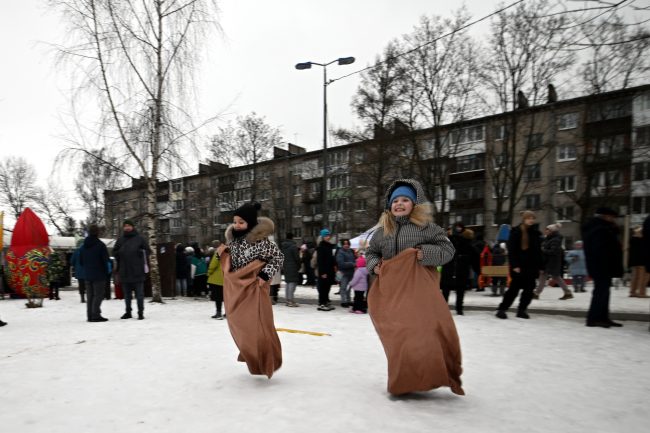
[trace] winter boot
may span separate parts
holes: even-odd
[[[506,311],[502,310],[498,310],[496,314],[495,313],[496,317],[497,317],[501,319],[505,319],[509,318],[507,316]]]
[[[131,319],[132,317],[132,316],[131,312],[127,312],[121,316],[121,319]]]
[[[530,316],[524,311],[519,311],[516,316],[516,317],[526,319],[530,319]]]
[[[143,320],[144,318],[143,312],[141,311],[139,312],[138,313],[138,320]]]

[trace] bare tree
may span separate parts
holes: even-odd
[[[271,158],[274,147],[279,145],[283,140],[279,129],[267,124],[264,117],[253,112],[245,116],[238,116],[235,125],[229,124],[219,129],[219,131],[212,139],[209,152],[213,160],[230,165],[235,164],[252,165],[251,191],[251,201],[256,199],[257,164]]]
[[[581,37],[576,45],[576,49],[587,50],[588,56],[579,69],[586,91],[592,94],[630,87],[645,79],[650,67],[648,56],[650,52],[650,32],[647,25],[626,23],[620,15],[614,12],[609,17],[596,22],[586,19],[580,26]]]
[[[39,195],[39,190],[35,183],[36,179],[36,172],[33,166],[26,161],[23,157],[16,157],[10,156],[0,162],[0,202],[9,207],[11,210],[15,219],[18,219],[25,207],[35,204]]]
[[[437,224],[446,224],[447,191],[451,166],[450,162],[462,148],[460,140],[451,140],[447,132],[443,132],[443,125],[470,119],[476,112],[477,87],[479,69],[476,44],[463,28],[471,18],[463,7],[450,18],[445,19],[439,16],[421,17],[419,25],[412,32],[404,37],[406,47],[412,50],[406,57],[406,62],[410,65],[408,77],[403,85],[404,110],[410,127],[414,127],[417,120],[421,120],[421,125],[432,128],[433,138],[423,147],[420,143],[413,141],[407,145],[405,157],[411,158],[425,189],[432,197],[437,196],[434,201]]]
[[[80,170],[75,181],[75,190],[88,212],[87,223],[92,223],[102,226],[104,223],[104,190],[113,190],[121,187],[120,178],[120,171],[114,169],[114,167],[118,167],[123,171],[120,163],[116,157],[110,155],[106,147],[97,149],[93,149],[84,154],[81,164]]]
[[[499,112],[506,113],[504,125],[496,125],[502,129],[500,147],[487,149],[487,165],[492,183],[496,206],[494,218],[495,223],[511,222],[517,205],[530,185],[526,180],[527,166],[532,162],[543,160],[553,147],[547,137],[540,137],[542,125],[534,110],[525,110],[530,105],[546,101],[548,85],[574,63],[574,54],[566,50],[570,43],[571,33],[566,31],[567,18],[564,14],[552,14],[554,5],[545,0],[535,0],[518,4],[512,12],[504,11],[495,16],[491,23],[491,34],[482,74],[489,94],[489,101]]]
[[[131,0],[50,0],[48,4],[62,13],[69,30],[72,44],[61,49],[61,53],[74,69],[82,74],[80,89],[90,90],[99,95],[101,115],[97,134],[129,163],[124,172],[133,178],[141,178],[146,185],[147,211],[143,219],[145,231],[154,248],[157,242],[156,187],[166,165],[179,161],[179,149],[191,145],[191,136],[197,129],[191,121],[188,96],[192,96],[191,87],[193,73],[199,59],[200,47],[207,24],[211,22],[211,12],[216,6],[214,2],[207,0],[154,0],[146,2]],[[151,256],[151,272],[154,302],[162,302],[156,254]],[[78,139],[69,149],[88,154],[91,150]]]
[[[44,216],[47,222],[56,229],[60,236],[65,236],[69,230],[65,227],[70,219],[75,220],[72,216],[73,208],[66,193],[62,190],[56,182],[49,180],[46,188],[38,188],[37,195],[35,199],[35,209]]]

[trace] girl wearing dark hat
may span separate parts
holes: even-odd
[[[435,268],[451,261],[455,250],[442,228],[433,223],[430,203],[426,203],[424,192],[419,182],[411,179],[401,179],[391,184],[386,193],[385,209],[371,240],[366,255],[368,272],[377,276],[368,294],[368,311],[386,353],[388,364],[388,392],[395,395],[428,390],[447,385],[456,394],[463,395],[460,377],[462,371],[460,344],[452,316],[440,290],[440,275]]]
[[[235,210],[233,224],[229,226],[225,233],[226,245],[219,247],[216,253],[220,256],[224,277],[224,302],[228,315],[228,325],[234,340],[240,351],[238,360],[246,363],[251,374],[271,376],[281,366],[282,358],[280,342],[275,328],[271,301],[269,295],[269,281],[282,267],[284,258],[277,246],[268,239],[274,233],[274,223],[268,218],[257,216],[261,207],[259,203],[248,203]]]

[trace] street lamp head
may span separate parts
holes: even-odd
[[[303,63],[299,63],[295,65],[295,68],[299,70],[310,69],[312,65],[312,63],[310,62],[305,62]]]
[[[344,57],[338,59],[338,65],[346,65],[351,64],[355,62],[355,58],[353,57]]]

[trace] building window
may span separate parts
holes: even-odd
[[[364,150],[359,150],[354,153],[354,160],[355,164],[360,164],[366,161],[366,155]]]
[[[170,231],[170,221],[167,219],[163,219],[165,220],[160,220],[160,229],[162,233],[169,233]]]
[[[219,215],[215,215],[213,218],[213,225],[217,225],[220,224],[219,222],[219,218],[220,216]]]
[[[541,164],[537,163],[537,164],[526,165],[525,168],[524,176],[526,181],[537,181],[541,179]]]
[[[595,186],[601,188],[614,187],[618,187],[622,186],[622,172],[619,170],[614,170],[610,171],[597,173],[595,177],[593,178]]]
[[[483,125],[479,125],[460,129],[460,130],[452,132],[451,137],[451,144],[462,144],[480,141],[484,140],[484,129]]]
[[[624,135],[619,133],[618,135],[600,138],[597,142],[595,152],[597,155],[606,156],[611,156],[616,155],[624,151]]]
[[[196,209],[197,203],[196,199],[193,199],[189,200],[189,209]]]
[[[483,170],[484,166],[483,162],[484,162],[483,154],[475,154],[473,155],[469,155],[456,158],[456,172],[464,172],[476,170]]]
[[[196,189],[196,182],[193,181],[188,183],[188,191],[195,191]]]
[[[360,199],[356,201],[356,208],[355,210],[359,211],[363,211],[367,210],[367,200],[365,199]]]
[[[301,217],[302,215],[302,207],[300,206],[296,206],[292,207],[292,215],[295,217]]]
[[[641,162],[633,164],[633,181],[641,181],[645,180],[650,179],[650,162]]]
[[[493,160],[494,168],[497,169],[501,169],[506,167],[507,156],[507,152],[502,152],[498,154],[494,154]]]
[[[202,208],[200,208],[200,217],[204,218],[207,217],[208,211],[208,209],[204,207]]]
[[[301,185],[293,185],[293,195],[297,196],[301,195]]]
[[[565,161],[576,160],[576,148],[575,144],[559,144],[556,149],[557,153],[557,162]]]
[[[505,125],[496,125],[498,126],[494,126],[493,131],[494,139],[495,141],[499,140],[503,140],[505,137]]]
[[[171,220],[172,226],[174,228],[178,228],[182,227],[182,222],[180,218],[176,218]]]
[[[540,194],[530,194],[524,196],[525,200],[525,205],[526,209],[536,210],[541,208],[541,198]]]
[[[467,226],[479,226],[483,225],[483,210],[479,209],[473,210],[466,210],[459,212],[450,215],[450,222],[461,222]]]
[[[572,175],[573,176],[561,176],[556,178],[556,192],[560,193],[561,192],[571,192],[576,190],[576,177]]]
[[[244,189],[236,190],[235,193],[236,196],[236,200],[240,202],[243,201],[250,201],[251,199],[251,190],[250,188],[246,188]]]
[[[349,159],[349,151],[347,150],[345,151],[337,152],[333,152],[328,154],[328,158],[329,166],[338,166],[343,165],[348,163]]]
[[[560,207],[556,209],[557,216],[557,220],[560,221],[573,221],[574,219],[574,206],[566,206],[564,207]]]
[[[172,181],[172,192],[180,192],[182,189],[182,180],[174,180],[176,181]]]
[[[195,222],[194,218],[190,218],[192,217],[188,218],[188,225],[189,227],[193,227],[195,226]]]
[[[484,196],[484,191],[483,184],[469,184],[467,185],[460,185],[454,189],[455,200],[465,200],[482,199]]]
[[[638,197],[632,197],[632,214],[646,214],[650,213],[650,196],[640,196]]]
[[[543,144],[543,134],[541,133],[537,133],[535,134],[530,134],[527,139],[527,148],[530,150],[541,148]]]
[[[557,120],[558,130],[564,130],[573,129],[578,126],[578,115],[577,111],[572,113],[565,113],[557,116]]]
[[[237,173],[237,179],[240,183],[241,182],[251,181],[253,178],[253,171],[251,170],[243,170]]]
[[[636,128],[635,131],[635,143],[634,141],[636,147],[641,147],[650,146],[650,126],[643,126],[645,127]]]
[[[349,187],[349,174],[345,174],[335,175],[328,177],[328,190],[336,189],[345,188]]]
[[[174,200],[173,203],[173,209],[176,211],[182,210],[184,206],[183,205],[183,200]]]
[[[263,190],[259,192],[259,200],[261,201],[270,200],[271,198],[271,190]]]

